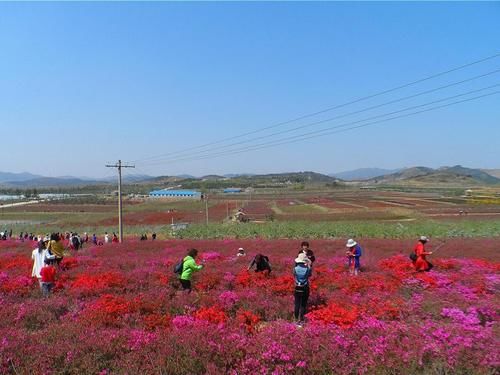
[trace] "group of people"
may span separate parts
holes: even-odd
[[[145,234],[141,234],[140,239],[142,241],[147,241],[148,239],[147,233],[143,233]],[[155,239],[156,241],[157,235],[154,231],[151,235],[151,239],[154,241]]]
[[[0,232],[0,240],[4,240],[11,239],[12,235],[12,229],[9,230],[5,229],[5,230]]]
[[[298,326],[303,326],[310,292],[310,285],[309,280],[312,275],[313,265],[316,259],[315,255],[308,242],[304,240],[301,244],[300,249],[294,263],[293,271],[294,281],[294,318]],[[183,290],[191,293],[192,287],[191,281],[193,273],[204,269],[204,262],[197,264],[195,260],[198,253],[197,249],[189,249],[187,255],[183,258],[182,263],[175,266],[179,268],[180,279],[180,283]],[[433,267],[431,263],[427,261],[426,256],[433,253],[425,250],[425,244],[430,240],[425,236],[421,236],[410,257],[412,260],[412,264],[417,272],[426,271],[430,271]],[[355,239],[349,239],[346,244],[346,249],[347,263],[350,275],[357,276],[361,269],[360,259],[363,253],[363,249]],[[262,272],[268,276],[272,271],[271,264],[268,256],[258,253],[252,260],[247,268],[248,271],[253,269],[257,272]],[[237,252],[236,258],[247,256],[244,248],[240,247]]]
[[[48,297],[55,284],[56,265],[59,268],[64,256],[65,247],[63,243],[64,238],[69,242],[67,247],[77,251],[89,239],[87,234],[82,238],[76,233],[68,233],[64,235],[56,233],[44,236],[32,236],[33,240],[37,241],[37,248],[32,251],[32,257],[33,263],[32,276],[37,278],[43,295]],[[300,249],[294,261],[293,271],[294,281],[294,317],[299,327],[303,324],[310,292],[309,280],[312,275],[313,264],[317,260],[308,242],[304,241],[300,244]],[[181,288],[190,293],[192,289],[191,279],[194,273],[204,268],[204,260],[198,265],[195,259],[198,254],[198,250],[191,247],[183,259],[175,266],[175,272],[179,274]],[[434,266],[425,258],[433,252],[426,251],[425,247],[429,240],[426,236],[421,236],[410,255],[413,267],[419,272],[430,271]],[[347,265],[351,275],[357,276],[361,268],[360,259],[363,253],[362,247],[353,239],[349,239],[346,244]],[[253,270],[269,275],[272,270],[271,264],[268,256],[258,253],[253,258],[247,268],[248,271]],[[113,232],[113,240],[106,231],[104,238],[105,242],[117,242],[117,236]],[[236,258],[247,256],[244,248],[240,247],[237,252]],[[100,244],[94,233],[91,241],[96,245]]]
[[[55,284],[56,265],[60,268],[60,264],[64,257],[64,247],[60,233],[53,233],[49,236],[46,236],[38,240],[37,248],[32,251],[32,258],[33,262],[32,276],[37,278],[43,295],[48,296]]]

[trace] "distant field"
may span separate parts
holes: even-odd
[[[135,236],[141,233],[155,231],[165,237],[170,236],[170,223],[188,223],[192,225],[182,236],[217,238],[222,236],[239,237],[253,237],[260,236],[269,238],[306,236],[325,238],[339,234],[346,235],[352,234],[375,237],[394,237],[424,233],[434,233],[438,235],[462,235],[470,236],[499,235],[500,203],[493,199],[476,202],[477,198],[465,198],[452,194],[422,191],[417,193],[411,192],[344,190],[289,191],[254,193],[250,196],[243,194],[234,195],[210,194],[208,204],[209,232],[206,226],[205,201],[133,200],[124,199],[124,224],[126,233]],[[59,202],[47,202],[19,207],[3,207],[0,213],[0,226],[12,228],[16,234],[22,231],[34,232],[61,231],[72,231],[96,233],[116,232],[118,224],[116,199],[94,197],[83,200],[66,200]],[[231,223],[230,218],[242,207],[251,223]],[[402,232],[401,226],[414,228]]]

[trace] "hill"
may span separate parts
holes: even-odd
[[[414,167],[405,169],[396,173],[391,174],[374,178],[369,180],[370,182],[380,184],[404,183],[405,184],[442,184],[459,185],[500,184],[500,179],[489,174],[479,169],[468,168],[457,165],[452,167],[443,167],[435,169],[424,167]]]
[[[480,169],[484,172],[494,177],[499,178],[500,178],[500,169]]]
[[[361,168],[359,169],[329,174],[329,176],[348,181],[359,180],[366,180],[381,176],[382,176],[399,172],[402,169],[396,169],[392,170],[377,168]]]

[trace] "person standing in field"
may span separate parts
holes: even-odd
[[[62,244],[62,242],[58,233],[53,233],[50,235],[50,239],[48,242],[47,248],[55,257],[55,261],[59,266],[64,256],[64,247]]]
[[[315,259],[314,253],[310,248],[309,242],[305,241],[304,240],[301,244],[301,249],[299,252],[299,256],[301,252],[302,253],[306,254],[307,258],[311,261],[311,267],[313,263],[314,263]]]
[[[118,237],[117,237],[116,233],[113,232],[112,244],[113,243],[118,243],[119,241]]]
[[[49,263],[51,262],[47,259],[45,259],[45,263],[43,268],[42,268],[40,272],[41,278],[41,282],[40,282],[42,293],[45,297],[48,297],[55,284],[55,277],[56,271],[54,266]]]
[[[346,244],[347,250],[346,255],[347,253],[348,261],[349,271],[351,275],[357,275],[360,271],[360,258],[362,254],[362,249],[360,245],[355,241],[353,239],[349,239]]]
[[[108,233],[106,232],[105,231],[104,239],[104,243],[106,243],[106,244],[111,242],[110,239],[110,237]]]
[[[309,278],[312,274],[311,261],[304,252],[301,252],[295,260],[295,266],[293,272],[295,284],[294,297],[294,316],[295,320],[300,327],[303,323],[310,291],[309,284]]]
[[[189,293],[192,291],[192,286],[191,281],[193,273],[203,269],[203,264],[196,264],[195,259],[198,254],[198,250],[193,248],[188,250],[186,257],[183,260],[182,269],[180,278],[180,282],[183,289]]]
[[[433,268],[432,264],[426,260],[426,256],[433,253],[425,251],[425,246],[429,240],[426,236],[421,236],[418,242],[415,246],[414,251],[416,257],[414,263],[413,263],[417,272],[429,271]]]
[[[44,241],[40,240],[37,247],[32,251],[32,255],[31,257],[34,262],[33,264],[32,273],[32,277],[36,277],[40,284],[40,288],[41,286],[41,277],[40,272],[44,265],[44,261],[46,253]]]

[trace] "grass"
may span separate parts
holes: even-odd
[[[396,223],[384,223],[357,221],[353,222],[319,222],[315,223],[305,222],[272,222],[261,224],[248,223],[244,224],[211,224],[207,227],[206,225],[193,225],[184,230],[178,232],[177,236],[181,238],[204,239],[237,238],[265,238],[269,239],[288,238],[296,239],[301,238],[334,238],[338,237],[393,238],[414,238],[424,234],[433,237],[483,237],[500,236],[500,220],[470,221],[450,222],[427,220],[417,220],[412,222]],[[161,232],[165,235],[169,233]]]

